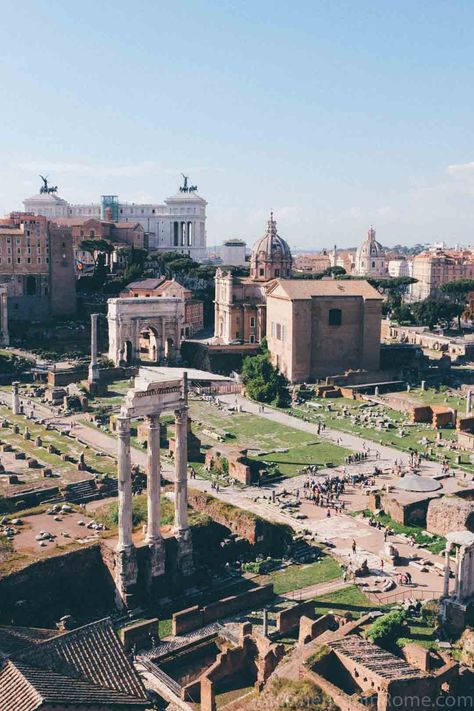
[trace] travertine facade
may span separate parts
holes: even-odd
[[[169,297],[159,298],[117,298],[108,300],[109,358],[117,365],[138,362],[143,356],[152,362],[173,361],[181,346],[181,332],[184,321],[184,299]]]
[[[337,374],[350,369],[362,369],[373,371],[379,369],[380,349],[381,314],[382,296],[365,281],[310,280],[279,280],[273,284],[267,295],[267,340],[273,364],[293,382],[301,382]]]

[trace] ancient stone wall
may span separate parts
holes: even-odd
[[[174,613],[172,617],[172,629],[173,635],[180,635],[218,620],[235,614],[250,607],[261,606],[273,598],[273,585],[269,584],[257,587],[240,594],[221,599],[202,607],[196,605],[190,608]]]
[[[282,634],[290,631],[298,627],[301,616],[310,617],[314,617],[314,602],[310,600],[309,601],[305,601],[286,609],[281,610],[276,617],[276,628],[277,632]]]
[[[188,495],[188,500],[191,507],[197,510],[205,512],[214,521],[224,526],[237,535],[247,540],[252,546],[256,546],[261,551],[270,555],[277,553],[281,554],[291,543],[293,536],[292,529],[288,526],[268,521],[240,508],[224,503],[208,494],[190,489]]]
[[[114,610],[114,587],[112,578],[102,559],[100,546],[95,544],[90,546],[40,560],[19,571],[0,578],[0,620],[3,624],[10,623],[21,625],[41,627],[53,626],[64,614],[71,614],[77,622],[89,621],[92,615],[107,614]]]
[[[458,496],[445,496],[440,499],[432,500],[428,506],[426,527],[429,532],[443,536],[450,532],[454,531],[469,530],[474,533],[474,502],[466,500]]]

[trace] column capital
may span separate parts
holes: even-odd
[[[116,417],[117,425],[117,432],[118,436],[126,436],[130,434],[130,418],[128,414],[122,413]]]
[[[149,429],[155,429],[159,428],[160,413],[155,413],[157,414],[152,414],[146,416],[149,427]]]
[[[188,409],[187,405],[183,404],[180,408],[175,410],[175,422],[178,423],[184,423],[185,419],[186,418],[187,418],[188,413]]]

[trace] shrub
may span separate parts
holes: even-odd
[[[367,638],[374,643],[385,648],[396,646],[397,639],[403,636],[402,634],[405,629],[406,617],[406,612],[403,610],[394,610],[376,619],[372,624],[367,631]]]

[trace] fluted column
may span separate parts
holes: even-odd
[[[148,518],[146,541],[149,547],[150,555],[150,587],[155,579],[165,573],[165,555],[164,542],[160,532],[161,520],[160,495],[161,490],[160,443],[160,426],[159,415],[152,415],[148,418],[147,467],[147,496]]]
[[[160,434],[159,415],[152,415],[147,417],[148,423],[147,462],[147,495],[148,517],[147,534],[146,539],[149,544],[154,543],[160,536],[160,490],[161,482],[160,459]]]
[[[187,407],[183,406],[183,408],[175,412],[175,528],[178,533],[182,533],[188,530],[187,497]]]
[[[178,544],[178,568],[182,575],[191,575],[194,571],[192,537],[188,522],[187,501],[187,440],[188,410],[186,400],[187,382],[185,376],[183,384],[183,406],[175,412],[175,533]]]
[[[99,314],[95,313],[91,315],[91,358],[88,373],[88,378],[89,382],[97,382],[99,379],[99,371],[97,359],[97,325]]]
[[[443,597],[448,597],[449,595],[450,567],[450,558],[451,544],[447,541],[445,552],[445,561],[444,578]]]
[[[133,545],[132,532],[132,494],[130,448],[130,418],[122,413],[117,419],[117,434],[118,438],[117,461],[118,487],[118,542],[116,556],[116,574],[117,602],[120,607],[128,607],[130,603],[130,597],[137,579],[137,569],[135,549]]]

